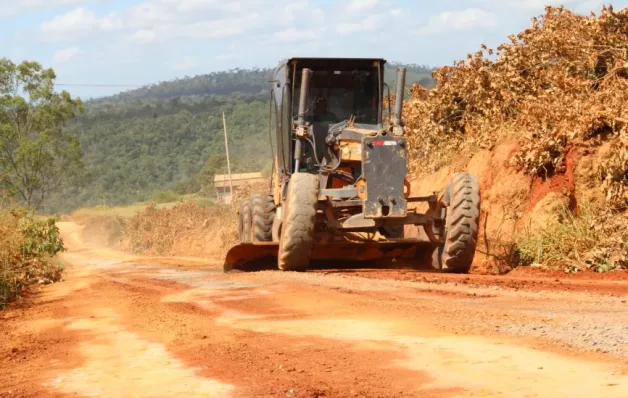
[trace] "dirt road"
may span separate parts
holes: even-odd
[[[0,397],[98,396],[103,397],[250,397],[280,396],[297,397],[488,397],[627,397],[628,389],[628,280],[594,281],[578,278],[448,276],[404,271],[322,271],[296,274],[273,272],[222,275],[215,265],[199,259],[166,259],[134,257],[106,249],[87,248],[80,240],[80,227],[66,222],[61,227],[70,250],[63,257],[69,268],[62,283],[43,287],[0,314]]]

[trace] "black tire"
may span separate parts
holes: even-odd
[[[272,228],[275,215],[275,204],[272,196],[270,195],[257,194],[252,196],[251,200],[252,206],[252,238],[253,242],[267,242],[272,241]]]
[[[283,219],[280,237],[278,259],[278,266],[280,270],[289,271],[305,271],[310,262],[316,216],[316,208],[318,197],[319,180],[316,175],[305,173],[294,173],[288,184],[288,190],[284,206]]]
[[[247,198],[240,202],[240,212],[239,219],[238,238],[241,243],[251,243],[252,212],[251,205],[251,199]]]
[[[467,173],[456,173],[450,178],[442,201],[449,203],[446,213],[444,229],[445,243],[436,249],[432,257],[433,267],[443,272],[456,273],[468,273],[472,265],[477,244],[481,203],[479,182],[475,176]]]

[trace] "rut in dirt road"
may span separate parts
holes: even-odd
[[[458,397],[485,396],[584,396],[625,397],[628,390],[628,332],[628,312],[623,295],[538,289],[521,291],[487,285],[471,287],[462,284],[375,279],[340,274],[268,272],[226,275],[198,260],[136,258],[109,250],[83,247],[77,225],[63,224],[63,231],[72,250],[63,256],[70,265],[65,282],[46,287],[2,314],[2,329],[9,331],[1,343],[0,396],[140,396],[161,397],[184,396],[249,397],[271,396]]]

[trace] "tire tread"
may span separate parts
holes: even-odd
[[[280,270],[289,271],[301,271],[306,270],[310,260],[313,241],[319,183],[317,175],[302,173],[296,173],[291,178],[288,188],[286,205],[282,224],[278,258],[278,266]]]

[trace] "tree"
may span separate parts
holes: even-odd
[[[212,154],[208,159],[204,166],[198,174],[196,178],[202,192],[207,196],[211,196],[214,192],[214,179],[215,175],[222,171],[222,170],[226,168],[226,156],[222,154]]]
[[[64,132],[63,125],[84,110],[80,98],[74,99],[65,91],[58,93],[54,92],[54,80],[56,76],[52,69],[44,69],[39,63],[26,61],[18,65],[3,57],[0,61],[0,188],[21,199],[26,206],[37,209],[49,193],[59,189],[63,185],[74,180],[81,175],[84,168],[82,163],[80,145],[73,136]]]

